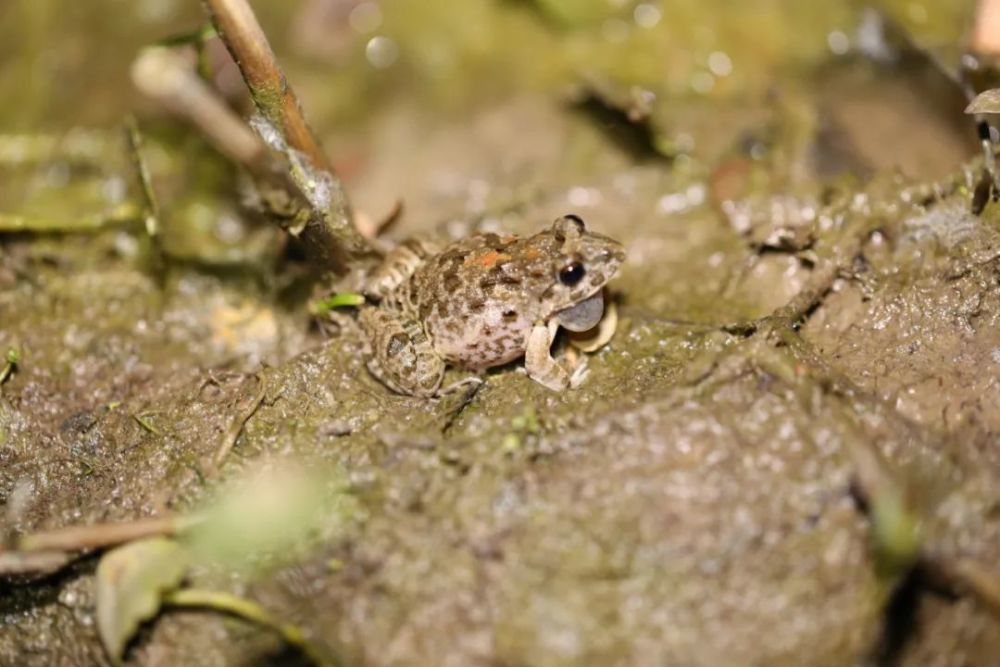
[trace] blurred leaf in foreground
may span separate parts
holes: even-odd
[[[205,520],[185,534],[184,541],[196,561],[237,569],[260,569],[278,559],[283,560],[293,558],[309,545],[311,537],[332,518],[336,521],[350,513],[344,497],[341,474],[324,469],[323,473],[289,466],[265,466],[260,470],[244,477],[223,490],[214,504],[203,513]]]

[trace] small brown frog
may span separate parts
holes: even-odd
[[[592,328],[601,320],[604,308],[602,289],[616,273],[626,254],[618,242],[587,230],[583,221],[573,214],[557,219],[550,228],[526,238],[488,233],[474,235],[441,248],[427,241],[411,241],[396,247],[366,285],[366,295],[379,303],[362,307],[358,319],[369,345],[368,367],[374,376],[395,392],[429,398],[480,379],[474,376],[442,389],[441,385],[447,365],[477,371],[511,362],[523,355],[528,376],[554,391],[577,386],[586,374],[583,363],[571,375],[551,357],[550,348],[559,327],[581,332]]]

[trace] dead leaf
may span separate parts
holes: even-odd
[[[155,537],[130,543],[109,552],[102,557],[96,572],[96,607],[98,631],[102,642],[109,655],[117,662],[141,623],[155,616],[160,608],[163,595],[179,586],[187,570],[188,560],[185,551],[178,543],[166,538]]]

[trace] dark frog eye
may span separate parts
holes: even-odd
[[[561,269],[559,273],[559,280],[564,284],[568,286],[573,286],[579,283],[584,277],[586,272],[584,266],[579,262],[572,262]]]

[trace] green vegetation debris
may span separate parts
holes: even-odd
[[[298,649],[318,667],[331,667],[339,663],[328,652],[318,645],[306,639],[304,632],[298,626],[283,622],[268,612],[256,603],[237,596],[222,592],[192,589],[172,591],[163,597],[163,602],[173,606],[203,608],[230,614],[262,626],[275,632],[288,644]]]
[[[345,292],[346,293],[336,293],[331,296],[321,300],[315,301],[310,304],[310,312],[314,315],[319,316],[324,315],[338,308],[355,307],[365,304],[365,298],[362,294]]]
[[[503,438],[501,442],[501,448],[506,452],[514,452],[521,448],[522,442],[520,436],[515,433],[508,433]]]
[[[103,213],[91,215],[82,215],[73,219],[60,219],[18,214],[0,213],[0,233],[28,232],[43,233],[73,233],[98,231],[111,227],[130,224],[141,218],[141,211],[132,203],[123,203]]]
[[[537,433],[540,429],[537,413],[534,406],[528,405],[519,416],[515,417],[511,420],[511,425],[514,429],[532,434]]]
[[[871,531],[877,565],[880,575],[887,579],[895,580],[907,572],[913,565],[919,556],[922,544],[922,533],[919,517],[907,507],[902,494],[893,492],[877,494],[872,500],[871,515],[872,526]]]
[[[155,435],[162,436],[164,435],[162,431],[155,426],[150,420],[148,414],[133,414],[132,417],[143,429]]]
[[[21,361],[21,354],[18,348],[14,347],[9,347],[5,354],[5,361],[4,365],[0,370],[0,384],[6,381],[17,366]]]

